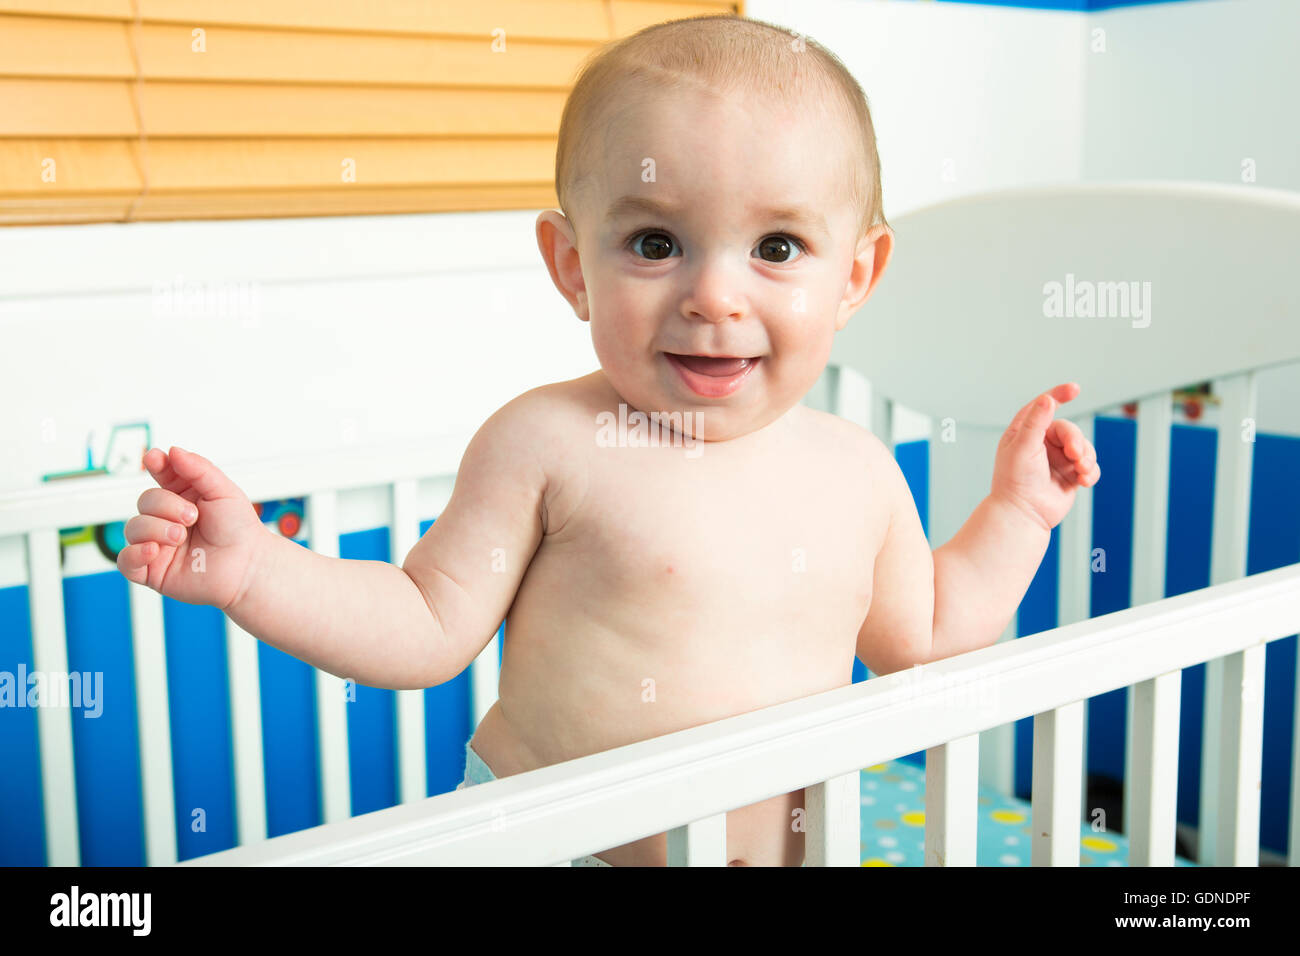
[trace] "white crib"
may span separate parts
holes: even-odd
[[[1018,190],[960,199],[897,217],[898,250],[877,294],[838,337],[825,395],[828,406],[890,440],[897,409],[928,416],[937,426],[930,448],[931,544],[946,542],[987,489],[997,438],[1018,406],[1057,382],[1079,381],[1084,392],[1064,412],[1089,433],[1095,413],[1130,399],[1139,402],[1132,608],[1089,620],[1091,492],[1083,491],[1061,530],[1059,619],[1065,626],[943,661],[456,792],[426,798],[421,691],[397,692],[399,806],[351,817],[346,713],[340,678],[316,671],[324,825],[267,840],[256,641],[227,621],[239,847],[186,862],[195,865],[302,864],[566,865],[577,857],[667,830],[670,865],[725,865],[725,811],[806,786],[807,865],[859,865],[859,769],[919,750],[926,750],[925,857],[927,865],[974,865],[976,786],[980,780],[1011,792],[1012,721],[1034,715],[1032,864],[1078,865],[1087,698],[1130,687],[1124,816],[1132,865],[1170,865],[1174,855],[1180,669],[1208,661],[1198,857],[1203,864],[1257,865],[1265,644],[1300,632],[1300,564],[1243,578],[1253,442],[1256,373],[1300,360],[1300,293],[1290,275],[1300,239],[1300,196],[1246,187],[1121,183]],[[396,560],[417,541],[419,522],[442,508],[468,432],[416,447],[355,450],[308,460],[231,465],[227,470],[254,501],[306,495],[311,547],[337,555],[339,509],[353,496],[382,494]],[[26,538],[35,670],[68,671],[57,528],[125,518],[148,481],[130,477],[75,481],[0,497],[0,535]],[[1211,379],[1220,398],[1211,588],[1162,600],[1172,388]],[[177,849],[161,597],[130,585],[148,864],[175,864]],[[71,720],[65,709],[41,708],[37,715],[49,863],[79,864]],[[1150,282],[1147,317],[1046,317],[1046,282],[1092,282],[1119,306],[1118,282]],[[496,698],[496,638],[471,669],[475,722]],[[1299,745],[1292,757],[1289,863],[1300,861]]]

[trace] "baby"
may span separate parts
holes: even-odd
[[[837,59],[812,41],[759,21],[721,16],[660,23],[602,49],[580,75],[563,114],[555,171],[559,206],[536,220],[539,249],[558,290],[590,328],[600,368],[589,375],[527,391],[493,414],[468,444],[449,504],[401,565],[319,556],[264,529],[247,497],[212,462],[184,449],[150,449],[143,462],[160,486],[143,492],[117,564],[126,577],[181,601],[218,606],[247,632],[327,672],[381,688],[424,688],[453,679],[477,657],[508,613],[499,695],[469,742],[466,785],[520,773],[847,685],[855,656],[877,675],[991,645],[1011,618],[1077,488],[1099,478],[1094,447],[1053,411],[1079,393],[1073,382],[1048,391],[1019,410],[998,447],[991,491],[952,540],[931,553],[905,480],[888,448],[857,425],[799,404],[825,368],[834,336],[862,306],[884,273],[894,238],[883,218],[876,142],[864,93]],[[801,790],[728,812],[725,837],[730,865],[799,865],[804,835],[792,826]],[[660,834],[597,853],[593,865],[665,865],[666,837]],[[669,441],[632,440],[622,422],[647,422]],[[205,551],[205,571],[192,570],[192,549]]]

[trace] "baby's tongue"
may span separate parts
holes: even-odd
[[[726,377],[734,375],[746,368],[750,360],[747,358],[711,357],[684,355],[677,355],[678,361],[687,368],[699,374],[717,377]]]

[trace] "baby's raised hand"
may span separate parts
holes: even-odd
[[[996,455],[992,485],[992,496],[1011,503],[1049,530],[1059,523],[1072,505],[1076,488],[1094,486],[1101,476],[1095,449],[1074,423],[1052,418],[1058,405],[1076,398],[1080,390],[1076,382],[1060,385],[1041,395],[1020,410],[1000,440]]]
[[[118,555],[117,566],[126,578],[183,602],[229,608],[245,590],[258,556],[270,533],[261,523],[248,497],[226,476],[204,457],[174,446],[168,454],[156,448],[147,451],[142,461],[160,487],[145,490],[136,504],[140,513],[127,521],[124,530],[128,545]]]

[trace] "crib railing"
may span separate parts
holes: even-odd
[[[1218,403],[1212,524],[1210,582],[1218,585],[1246,575],[1258,379],[1254,369],[1212,379],[1212,389]],[[1138,606],[1164,598],[1173,401],[1171,391],[1162,390],[1137,398],[1132,557],[1131,604]],[[985,491],[1001,429],[963,424],[961,442],[930,442],[930,540],[933,547],[951,538],[974,504],[968,494]],[[1200,863],[1223,864],[1233,859],[1231,850],[1218,850],[1216,821],[1231,815],[1219,807],[1222,773],[1234,769],[1221,763],[1224,681],[1241,679],[1263,688],[1263,650],[1258,654],[1207,661],[1199,794],[1200,822],[1197,851]],[[1123,816],[1131,835],[1139,844],[1150,838],[1150,821],[1137,812],[1133,800],[1150,781],[1134,772],[1153,757],[1153,719],[1178,721],[1181,686],[1176,672],[1140,684],[1127,695]],[[1093,574],[1092,489],[1079,489],[1073,507],[1060,526],[1057,620],[1064,625],[1089,618]],[[828,409],[867,428],[893,448],[897,404],[854,370],[831,367],[828,379]],[[1015,762],[1014,725],[1006,724],[983,733],[980,780],[1003,792],[1011,793]],[[1300,736],[1293,742],[1290,851],[1293,864],[1300,839],[1300,791],[1293,783],[1300,775]],[[1262,731],[1260,736],[1230,741],[1235,753],[1261,753],[1263,726],[1247,719],[1243,732]],[[1088,441],[1094,440],[1095,413],[1072,415],[1068,405],[1060,413],[1078,425]],[[1015,639],[1018,624],[1014,616],[999,641]],[[1079,716],[1086,750],[1087,700]],[[1158,785],[1176,787],[1176,774]],[[1295,682],[1300,689],[1300,654]],[[1300,699],[1297,695],[1297,720],[1300,724]]]
[[[725,811],[800,788],[808,788],[804,817],[808,866],[859,864],[859,768],[926,749],[925,858],[927,865],[974,865],[979,731],[1034,715],[1032,864],[1079,865],[1082,700],[1123,687],[1179,677],[1179,670],[1204,661],[1224,659],[1218,845],[1224,864],[1257,865],[1260,756],[1238,744],[1260,738],[1262,686],[1247,679],[1267,643],[1300,631],[1300,564],[1070,625],[883,677],[436,797],[187,861],[194,865],[566,865],[570,859],[667,830],[670,865],[726,865]],[[1138,716],[1149,724],[1132,805],[1144,825],[1130,846],[1130,865],[1173,865],[1178,715],[1139,697]]]
[[[391,551],[399,562],[419,538],[420,517],[440,511],[470,435],[454,434],[405,447],[361,448],[232,467],[226,471],[254,502],[307,496],[306,531],[313,551],[337,556],[339,493],[363,488],[381,490],[387,498]],[[135,513],[140,492],[156,485],[147,474],[70,479],[0,496],[0,545],[16,536],[25,539],[34,671],[49,675],[67,674],[68,662],[58,529],[118,521]],[[128,584],[138,717],[147,864],[164,865],[177,862],[177,851],[162,596],[144,587]],[[265,839],[267,832],[257,641],[225,617],[231,711],[237,839],[240,845]],[[39,706],[36,710],[45,824],[46,854],[49,865],[80,865],[71,716],[68,708]],[[351,817],[346,707],[341,678],[316,670],[316,683],[323,817],[327,823]],[[396,691],[399,797],[405,802],[426,797],[424,698],[421,691]],[[495,638],[472,665],[471,688],[474,722],[480,720],[496,698],[499,647]],[[445,489],[432,488],[432,500],[417,501],[421,480],[440,477]]]
[[[1300,631],[1300,580],[1296,566],[1219,583],[1243,566],[1249,456],[1225,415],[1220,435],[1214,546],[1215,587],[1140,606],[814,697],[438,797],[425,797],[423,697],[421,691],[397,691],[398,807],[351,818],[345,696],[338,677],[317,672],[323,827],[267,840],[256,640],[227,621],[238,848],[203,858],[205,862],[392,861],[552,864],[669,830],[671,861],[686,865],[717,863],[725,851],[725,811],[806,786],[809,864],[857,863],[857,770],[905,754],[927,749],[927,862],[972,862],[980,734],[1034,714],[1034,863],[1077,863],[1086,698],[1132,685],[1125,814],[1134,864],[1170,862],[1173,850],[1179,670],[1207,660],[1223,677],[1207,685],[1205,755],[1217,754],[1216,769],[1203,772],[1200,862],[1245,864],[1257,862],[1264,643]],[[448,489],[468,434],[406,448],[360,449],[227,469],[253,501],[307,496],[307,532],[314,550],[337,555],[340,501],[364,488],[385,498],[393,559],[401,560],[418,538],[420,517],[439,513],[426,481],[437,475]],[[27,555],[34,669],[51,675],[68,671],[57,529],[123,519],[152,480],[139,476],[76,479],[0,497],[0,542],[20,536]],[[177,852],[161,598],[147,588],[128,586],[137,690],[147,863],[174,864]],[[48,863],[77,866],[79,851],[70,712],[42,706],[37,711]],[[1062,549],[1061,619],[1087,612],[1077,595],[1087,582],[1066,582],[1088,566],[1066,552],[1087,552],[1086,522],[1073,517],[1064,528],[1080,545]],[[475,725],[497,697],[496,641],[471,666]],[[1139,484],[1167,484],[1167,465],[1152,467],[1139,432]],[[1168,431],[1168,406],[1154,400],[1141,406],[1148,419]],[[1142,512],[1164,509],[1163,497],[1139,502],[1138,537],[1160,531],[1142,524]],[[1297,863],[1297,789],[1293,773],[1291,863]],[[1254,401],[1248,379],[1240,401]]]

